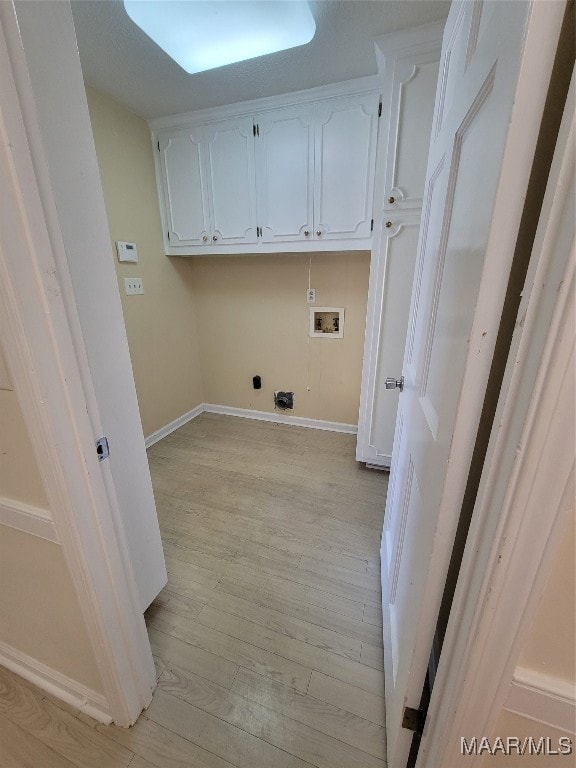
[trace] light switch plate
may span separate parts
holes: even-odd
[[[132,278],[124,278],[125,288],[126,295],[144,295],[143,282],[141,278],[134,277]]]
[[[127,262],[138,263],[138,256],[136,244],[131,242],[121,241],[116,241],[116,248],[119,262]]]

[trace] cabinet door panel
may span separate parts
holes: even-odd
[[[316,106],[315,163],[314,204],[315,221],[314,226],[315,236],[323,239],[354,238],[370,237],[371,227],[377,130],[378,94],[373,93],[336,99],[321,103]]]
[[[393,225],[390,229],[384,228],[381,239],[380,265],[382,272],[378,281],[381,293],[381,313],[375,329],[376,349],[374,364],[371,400],[372,406],[366,420],[367,433],[364,437],[364,460],[374,464],[390,466],[398,403],[399,390],[387,390],[385,385],[386,377],[401,377],[411,294],[418,242],[419,219],[415,218],[398,225]]]
[[[258,218],[264,242],[304,240],[312,237],[313,211],[313,172],[314,154],[312,112],[310,107],[280,110],[257,117],[259,135],[256,140],[258,203]]]
[[[399,209],[421,209],[422,202],[438,70],[438,56],[434,53],[428,55],[435,60],[429,61],[424,60],[416,64],[412,61],[403,61],[395,67],[390,122],[390,131],[385,179],[385,207]]]
[[[164,208],[166,224],[168,229],[171,246],[188,245],[202,245],[209,227],[209,216],[208,203],[203,176],[203,164],[202,157],[203,149],[202,134],[201,129],[178,133],[164,134],[159,136],[161,168],[164,196]]]
[[[207,169],[211,215],[211,237],[217,237],[213,244],[256,243],[256,219],[253,118],[238,118],[205,125]]]

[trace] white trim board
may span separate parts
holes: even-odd
[[[159,429],[155,431],[145,438],[145,445],[147,449],[159,441],[198,416],[205,411],[204,404],[200,404]]]
[[[349,434],[357,434],[357,425],[286,415],[279,412],[266,412],[248,409],[225,406],[214,404],[203,403],[146,437],[145,444],[147,449],[160,440],[205,412],[271,422],[313,429]]]
[[[205,412],[234,416],[251,419],[271,422],[314,429],[351,434],[357,434],[357,425],[286,415],[279,412],[268,412],[210,404],[204,404],[204,408]]]
[[[576,734],[576,700],[574,683],[551,676],[528,668],[517,667],[503,709],[518,715],[572,734]]]
[[[55,527],[49,511],[44,509],[27,504],[18,500],[0,497],[0,525],[4,525],[58,544],[58,539]]]
[[[32,683],[42,690],[52,695],[101,723],[109,724],[113,721],[108,709],[107,699],[101,694],[89,688],[1,641],[0,642],[0,664],[16,674]]]

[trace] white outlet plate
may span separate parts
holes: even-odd
[[[125,288],[126,295],[144,295],[143,283],[142,279],[134,277],[132,278],[124,278]]]
[[[315,289],[311,288],[310,287],[307,291],[307,302],[310,303],[315,303],[316,299],[316,293]]]

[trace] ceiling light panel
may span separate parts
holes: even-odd
[[[315,22],[305,0],[123,0],[128,17],[188,73],[193,74],[241,61],[303,45],[311,41],[315,33]]]

